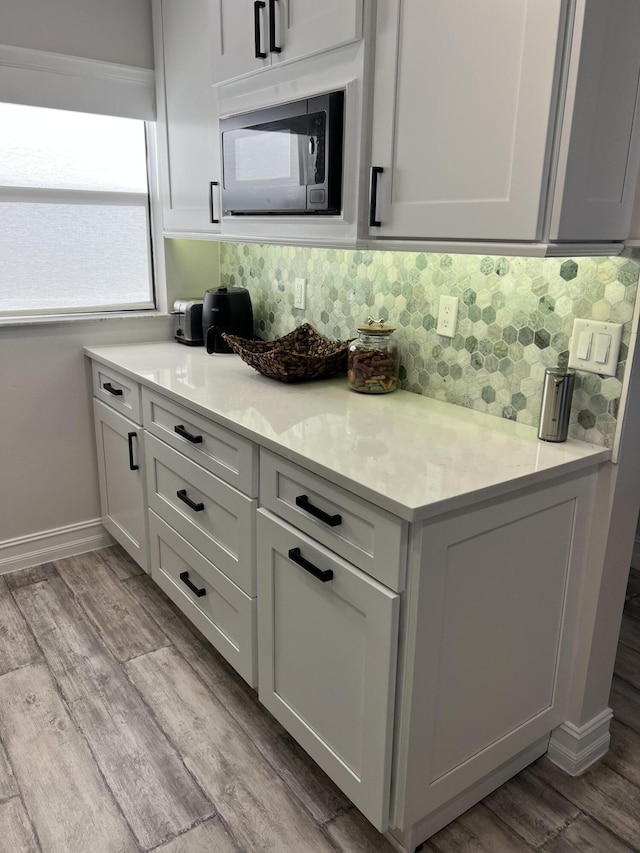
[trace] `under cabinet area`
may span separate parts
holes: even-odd
[[[316,385],[312,397],[300,393],[294,413],[290,401],[298,389],[267,381],[238,360],[221,360],[168,343],[85,350],[93,358],[94,394],[113,399],[113,407],[94,399],[101,485],[112,457],[121,465],[113,488],[102,491],[104,525],[109,532],[126,528],[121,520],[114,526],[114,501],[126,499],[127,512],[141,521],[144,550],[137,554],[125,537],[118,539],[143,566],[148,535],[150,576],[257,693],[259,700],[377,828],[407,853],[547,750],[555,729],[569,720],[580,678],[575,663],[591,640],[595,615],[589,604],[602,578],[588,559],[590,530],[600,466],[610,458],[609,451],[574,441],[558,447],[538,442],[534,429],[503,422],[495,445],[489,438],[492,418],[398,390],[392,417],[377,419],[378,453],[374,459],[361,455],[355,424],[371,421],[370,400],[360,400],[338,379]],[[442,434],[454,445],[482,446],[473,463],[442,447]],[[143,430],[117,410],[142,413]],[[153,359],[162,367],[150,377]],[[137,486],[122,485],[130,474]],[[283,425],[283,407],[291,414]]]

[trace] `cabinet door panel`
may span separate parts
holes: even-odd
[[[288,60],[298,59],[328,50],[359,39],[362,34],[362,0],[325,0],[321,4],[314,0],[267,0],[257,6],[254,0],[219,0],[215,5],[213,27],[212,82],[218,83],[258,71]],[[272,25],[274,38],[273,51],[270,33]],[[257,56],[256,44],[265,57]],[[256,43],[255,28],[257,22],[259,36]],[[270,16],[273,10],[273,24]]]
[[[362,0],[326,0],[320,4],[315,0],[276,0],[276,31],[282,34],[282,52],[273,54],[273,63],[283,60],[299,58],[336,47],[360,39],[362,32]]]
[[[375,826],[382,830],[388,825],[391,741],[395,682],[399,597],[320,546],[262,510],[258,512],[258,571],[259,699],[351,799]],[[332,579],[324,583],[292,560],[289,551],[298,547],[303,558],[321,570],[333,572]]]
[[[144,485],[144,457],[142,443],[142,429],[98,400],[94,400],[94,417],[98,455],[98,467],[103,523],[108,532],[114,537],[142,568],[148,571],[148,541],[146,519],[146,501]],[[130,469],[130,440],[134,465],[139,465],[135,471]]]
[[[558,179],[559,189],[555,196],[550,237],[555,240],[620,240],[627,238],[636,183],[629,177],[637,175],[640,153],[637,126],[640,119],[637,103],[640,72],[640,4],[635,0],[591,0],[587,3],[582,0],[577,9],[574,42],[579,48],[571,56],[567,105],[562,133]]]
[[[543,190],[548,174],[548,150],[550,119],[554,103],[562,0],[484,0],[471,4],[463,0],[391,0],[378,6],[372,164],[385,169],[378,179],[377,217],[383,225],[369,229],[371,236],[470,239],[537,239],[541,235]]]
[[[212,57],[211,82],[218,83],[269,67],[271,60],[268,48],[268,0],[256,7],[254,0],[219,0],[214,5],[214,11],[212,19]],[[256,14],[260,34],[259,38],[260,52],[266,54],[265,58],[256,56],[256,44],[254,33]]]
[[[219,232],[220,226],[211,222],[211,202],[219,214],[219,190],[210,183],[220,180],[219,158],[215,116],[215,100],[210,81],[211,43],[211,0],[163,0],[155,7],[156,55],[163,60],[162,84],[159,88],[159,120],[162,147],[166,162],[163,177],[163,213],[165,230]]]

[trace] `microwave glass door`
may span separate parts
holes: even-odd
[[[279,121],[227,131],[223,134],[224,178],[225,187],[229,189],[243,189],[251,187],[258,189],[297,187],[306,186],[308,179],[307,171],[308,153],[308,120],[306,114]]]

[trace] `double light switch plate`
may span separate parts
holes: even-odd
[[[580,319],[575,319],[570,346],[570,352],[568,366],[575,369],[604,375],[613,376],[616,372],[622,337],[623,325],[614,323]]]

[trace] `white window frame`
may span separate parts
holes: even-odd
[[[139,314],[143,316],[166,314],[167,300],[157,159],[157,137],[154,71],[0,44],[0,100],[20,104],[135,118],[145,121],[148,194],[3,187],[0,193],[1,201],[68,201],[83,195],[87,202],[111,204],[136,204],[145,195],[146,223],[149,237],[148,244],[152,301],[139,305],[56,310],[30,309],[1,312],[0,326],[19,324],[22,317],[27,323],[53,323],[65,318],[115,318]],[[56,87],[51,86],[52,75],[56,75]]]

